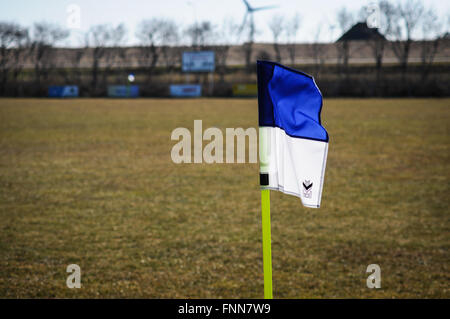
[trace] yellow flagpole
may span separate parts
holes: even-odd
[[[264,283],[264,299],[273,299],[272,278],[272,268],[271,245],[271,229],[270,206],[270,190],[266,189],[262,189],[261,192],[262,223],[263,251],[263,261]]]

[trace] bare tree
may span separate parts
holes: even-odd
[[[285,26],[286,30],[287,48],[291,63],[293,65],[295,64],[296,50],[296,40],[298,31],[300,27],[301,18],[299,14],[297,13],[289,20],[288,20]]]
[[[273,44],[276,56],[276,60],[277,62],[281,62],[281,55],[279,43],[280,36],[281,36],[285,29],[285,27],[284,23],[285,19],[286,18],[281,15],[277,14],[272,16],[271,20],[269,22],[269,27],[272,33],[273,40]]]
[[[324,46],[323,44],[319,42],[320,35],[322,30],[322,26],[320,25],[319,25],[315,34],[313,42],[310,46],[311,55],[313,56],[315,69],[314,74],[315,77],[318,77],[320,73],[322,67],[325,62],[326,55],[325,57],[326,50],[324,50]]]
[[[113,68],[116,68],[121,66],[126,57],[128,49],[125,45],[125,38],[127,31],[124,24],[119,24],[115,27],[111,27],[111,32],[112,36],[104,57],[103,72],[102,82],[105,87],[107,83],[107,77],[113,72],[111,72]],[[119,76],[120,82],[124,82],[127,77],[127,70],[124,68],[120,68]]]
[[[443,23],[438,19],[437,15],[433,9],[429,9],[423,14],[422,23],[422,30],[423,38],[420,42],[421,53],[422,73],[422,81],[426,80],[430,72],[432,63],[434,62],[434,59],[437,52],[444,36],[444,32],[442,32],[442,27]]]
[[[216,26],[207,20],[202,22],[198,23],[197,22],[189,26],[185,31],[185,33],[190,39],[191,46],[193,50],[199,50],[212,49],[214,44],[216,43],[217,37]],[[208,82],[207,73],[201,74],[203,75],[197,74],[196,73],[195,78],[196,82],[201,81],[205,84]]]
[[[148,77],[148,81],[150,81],[158,62],[162,59],[166,67],[170,70],[176,65],[180,58],[180,53],[176,46],[180,41],[179,28],[174,21],[158,18],[151,18],[153,19],[143,20],[139,25],[136,35],[142,45],[140,49],[141,53],[141,59],[140,64],[144,66]]]
[[[160,57],[160,51],[159,46],[161,42],[161,30],[165,20],[154,18],[142,21],[139,25],[136,34],[137,38],[139,39],[142,46],[140,48],[141,53],[141,57],[140,64],[144,66],[149,81],[151,81],[151,77]]]
[[[231,45],[236,43],[238,39],[239,35],[239,26],[234,20],[230,19],[225,19],[223,22],[217,35],[219,40],[217,44],[214,49],[216,56],[216,69],[219,74],[221,82],[224,82],[225,75],[227,70],[227,61]]]
[[[350,45],[348,40],[345,38],[339,41],[337,46],[338,52],[338,58],[340,63],[341,69],[340,74],[348,75],[348,63],[350,56]],[[342,34],[344,34],[354,23],[353,13],[351,13],[344,7],[338,11],[337,18],[338,25]]]
[[[253,48],[254,43],[249,41],[246,42],[245,41],[241,47],[241,49],[244,54],[245,61],[245,65],[247,72],[247,74],[249,74],[253,71],[252,64],[252,56],[254,51]]]
[[[20,60],[23,56],[23,48],[28,38],[28,30],[21,28],[18,24],[12,23],[0,22],[0,95],[4,95],[6,91],[6,87],[8,80],[14,79],[15,82],[23,64]]]
[[[185,33],[190,39],[191,45],[194,50],[199,50],[203,49],[208,46],[212,45],[215,39],[215,27],[210,21],[204,21],[200,23],[195,23],[191,25],[187,28]]]
[[[239,37],[243,34],[248,34],[248,40],[243,43],[241,49],[244,55],[245,64],[248,74],[255,70],[252,66],[252,60],[254,40],[255,35],[261,32],[255,26],[253,18],[253,14],[250,14],[250,23],[245,23],[245,17],[244,22],[239,29],[238,33]]]
[[[379,13],[378,17],[379,19],[377,28],[374,32],[372,37],[367,41],[367,43],[371,50],[372,55],[375,61],[376,72],[375,87],[375,94],[380,95],[381,83],[383,58],[387,42],[385,35],[390,34],[393,22],[396,12],[395,8],[390,2],[385,0],[378,1],[378,7]],[[363,7],[360,17],[364,20],[367,20],[370,13],[367,9],[367,7]]]
[[[86,35],[85,40],[86,46],[91,51],[92,57],[92,63],[91,70],[92,76],[91,89],[94,95],[97,94],[100,70],[100,63],[103,59],[106,62],[104,67],[109,68],[105,65],[110,65],[114,55],[113,47],[117,47],[121,42],[125,35],[125,27],[121,23],[116,27],[104,24],[102,25],[97,25],[90,28]],[[105,74],[104,79],[105,81]]]
[[[24,67],[24,61],[29,58],[31,53],[30,46],[30,41],[29,30],[26,28],[21,28],[16,38],[16,42],[14,46],[13,55],[12,80],[13,85],[14,83],[14,90],[15,90],[14,94],[17,96],[22,96],[23,94],[22,92],[23,86],[19,84],[18,78],[22,71]]]
[[[179,44],[180,38],[179,30],[178,26],[174,21],[166,20],[163,24],[161,28],[161,41],[160,46],[162,55],[166,69],[171,73],[174,67],[180,59],[181,53],[176,46]]]
[[[84,48],[77,48],[79,49],[74,49],[73,53],[71,56],[71,63],[72,69],[70,82],[81,85],[81,76],[82,72],[81,71],[81,62],[86,53],[86,49]]]
[[[38,91],[40,87],[42,79],[48,79],[50,70],[54,69],[55,63],[55,53],[53,49],[54,45],[69,36],[69,32],[56,25],[45,22],[34,23],[33,29],[31,47],[35,68],[35,80]]]
[[[395,10],[395,14],[392,20],[392,27],[389,31],[392,39],[392,48],[401,66],[402,74],[402,79],[405,80],[411,45],[413,41],[413,35],[416,29],[419,25],[425,11],[425,8],[420,0],[407,0],[409,1],[399,2]]]
[[[383,0],[378,3],[380,21],[378,23],[378,31],[382,36],[375,36],[369,40],[369,44],[372,49],[373,56],[376,62],[376,66],[377,70],[381,70],[385,48],[387,42],[384,36],[390,34],[392,26],[396,11],[394,6],[388,1]],[[365,20],[368,17],[364,17]]]

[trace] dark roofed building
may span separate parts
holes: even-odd
[[[337,40],[337,42],[344,41],[364,41],[380,39],[385,39],[385,37],[379,32],[377,28],[369,28],[365,22],[359,22],[354,25]]]

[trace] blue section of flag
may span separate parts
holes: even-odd
[[[328,142],[329,138],[326,130],[321,124],[320,116],[322,105],[322,96],[312,77],[304,73],[284,66],[277,63],[266,61],[257,61],[258,88],[259,126],[265,126],[278,127],[284,130],[288,136],[317,140]]]

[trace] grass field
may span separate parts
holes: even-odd
[[[35,99],[0,99],[0,297],[35,297],[254,298],[263,298],[259,177],[257,164],[173,164],[169,154],[175,142],[170,140],[171,131],[177,127],[193,128],[193,119],[203,119],[203,127],[257,127],[257,100],[222,99],[176,100],[154,99],[124,100],[98,99],[57,100]],[[279,298],[380,298],[429,297],[450,298],[450,225],[449,196],[450,174],[449,147],[450,99],[329,99],[324,102],[322,120],[330,135],[330,146],[321,208],[317,210],[303,208],[298,198],[272,191],[272,224],[274,297]],[[382,289],[367,289],[365,268],[370,264],[380,264],[382,278]],[[66,266],[73,263],[81,266],[82,289],[66,288]]]

